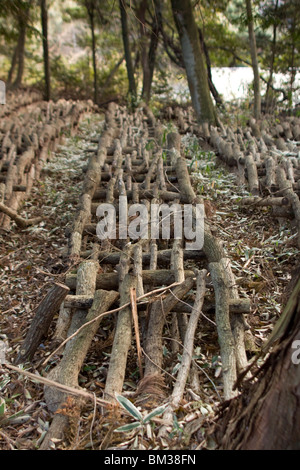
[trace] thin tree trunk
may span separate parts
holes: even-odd
[[[51,96],[50,73],[49,53],[48,38],[48,13],[47,0],[41,0],[41,21],[42,25],[43,43],[44,63],[45,85],[45,100],[50,101]]]
[[[147,72],[144,76],[143,84],[142,97],[148,104],[151,96],[151,90],[154,72],[155,67],[156,53],[158,44],[159,36],[159,26],[155,18],[152,25],[152,29],[149,49],[148,54],[148,63]]]
[[[148,96],[150,87],[150,73],[149,58],[147,50],[147,39],[146,20],[147,0],[140,0],[139,5],[137,11],[137,17],[139,21],[140,29],[140,39],[139,41],[140,45],[141,57],[141,61],[143,73],[143,81],[142,94],[141,96],[143,100],[148,101],[150,97]]]
[[[10,68],[7,79],[7,87],[9,87],[11,85],[13,76],[17,63],[18,57],[18,55],[19,39],[18,42],[14,50],[14,51]]]
[[[119,0],[120,12],[121,16],[122,36],[125,56],[127,72],[128,79],[129,85],[129,93],[135,100],[137,95],[136,86],[134,75],[133,63],[132,62],[131,51],[129,39],[127,19],[127,15],[124,2],[126,0]]]
[[[19,36],[17,54],[17,60],[18,64],[17,75],[13,85],[14,89],[18,87],[22,84],[22,80],[24,72],[24,57],[25,51],[26,33],[27,25],[23,18],[19,18]]]
[[[198,121],[201,123],[207,122],[212,124],[216,124],[216,116],[212,100],[209,89],[206,65],[204,55],[201,48],[197,26],[193,14],[192,4],[190,0],[172,0],[172,8],[175,21],[179,34],[182,50],[183,58],[193,105]]]
[[[276,49],[277,35],[277,28],[278,26],[275,20],[273,21],[275,21],[273,25],[273,32],[272,45],[271,56],[269,72],[269,76],[267,84],[266,95],[265,100],[266,98],[266,110],[268,111],[270,107],[271,101],[271,87],[273,83],[273,79],[274,65]],[[278,1],[280,0],[276,0],[276,1],[274,9],[274,16],[276,19],[276,15],[278,8]]]
[[[291,63],[290,67],[291,71],[290,84],[290,105],[292,108],[293,98],[293,90],[296,73],[295,61],[296,45],[296,22],[294,17],[292,20],[292,26],[291,31],[292,41],[291,48],[292,46],[291,55]]]
[[[246,8],[248,25],[248,29],[250,49],[251,58],[254,77],[254,115],[255,119],[259,119],[261,114],[261,104],[260,85],[260,81],[258,60],[255,34],[254,29],[254,25],[252,9],[252,4],[251,0],[246,0]]]
[[[212,77],[211,67],[211,63],[208,50],[205,42],[204,37],[202,30],[198,28],[201,47],[202,47],[205,57],[206,64],[208,77],[209,87],[210,90],[215,100],[216,104],[223,108],[224,110],[224,104],[221,97],[218,92],[213,82]]]
[[[92,2],[86,2],[86,6],[88,11],[90,21],[90,25],[92,38],[92,52],[93,64],[94,86],[94,101],[97,105],[98,101],[98,81],[97,66],[96,45],[95,27],[95,23],[94,6]]]

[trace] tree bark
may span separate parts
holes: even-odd
[[[201,48],[197,26],[193,14],[192,4],[190,0],[172,0],[172,8],[175,21],[178,31],[181,44],[184,63],[193,106],[199,123],[207,122],[214,125],[216,124],[216,116],[209,88],[207,72],[203,51]]]
[[[21,85],[24,71],[24,56],[25,50],[26,34],[27,24],[22,16],[19,19],[19,36],[17,50],[17,60],[18,64],[17,75],[15,80],[13,84],[13,88],[17,88]]]
[[[261,112],[261,105],[260,84],[260,80],[258,60],[256,42],[252,9],[252,4],[251,0],[246,0],[246,9],[248,25],[248,30],[250,47],[250,51],[253,71],[254,77],[254,115],[255,119],[259,119]]]
[[[273,33],[270,64],[269,69],[269,76],[267,84],[265,99],[266,101],[266,109],[267,113],[269,111],[272,99],[271,94],[271,88],[273,84],[273,78],[274,66],[276,50],[277,35],[277,31],[278,25],[276,21],[276,15],[277,13],[279,0],[276,0],[274,8],[274,14]]]
[[[19,40],[14,50],[13,57],[12,55],[12,60],[10,68],[7,79],[7,87],[10,87],[15,69],[17,64],[18,56],[18,54]]]
[[[90,26],[92,39],[92,51],[93,65],[94,87],[94,103],[98,104],[98,82],[97,63],[96,46],[95,25],[95,5],[93,0],[85,0],[85,4],[88,14],[90,22]]]
[[[45,85],[45,100],[49,102],[51,97],[50,76],[50,69],[49,56],[48,33],[48,11],[47,0],[41,0],[41,21],[42,25],[43,43],[43,53],[44,63]]]
[[[119,0],[120,12],[121,16],[122,36],[125,56],[127,72],[128,79],[129,85],[129,93],[135,101],[137,95],[136,86],[134,75],[134,71],[131,54],[131,49],[129,39],[128,28],[127,17],[127,13],[125,7],[124,0]]]

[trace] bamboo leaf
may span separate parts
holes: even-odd
[[[134,422],[120,427],[114,430],[114,432],[127,432],[137,428],[141,426],[141,423],[139,422]]]
[[[116,398],[122,407],[128,411],[133,417],[137,419],[141,422],[143,421],[143,417],[139,410],[137,409],[133,403],[132,403],[126,398],[120,395],[117,395]]]
[[[4,399],[2,398],[0,398],[0,416],[3,416],[5,414],[6,408],[6,404]]]
[[[152,419],[154,417],[159,415],[163,413],[168,405],[169,404],[165,404],[156,408],[147,415],[146,416],[143,421],[145,423],[146,423]]]

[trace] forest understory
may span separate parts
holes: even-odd
[[[226,352],[220,350],[220,333],[217,316],[222,322],[223,296],[216,291],[217,267],[223,259],[229,260],[232,285],[225,283],[232,301],[228,309],[245,331],[245,357],[249,363],[254,360],[272,331],[288,298],[286,290],[294,271],[299,266],[300,188],[299,152],[300,146],[299,118],[267,116],[258,123],[252,119],[243,127],[223,124],[211,129],[198,125],[190,108],[168,107],[157,117],[146,107],[137,109],[132,115],[124,107],[112,104],[105,110],[100,111],[90,103],[60,101],[56,105],[38,101],[25,105],[15,122],[15,111],[0,121],[1,145],[6,155],[12,145],[20,146],[15,163],[20,178],[11,183],[10,197],[3,196],[7,206],[13,195],[21,193],[14,185],[27,184],[32,173],[31,187],[12,209],[14,216],[2,215],[0,232],[1,326],[1,378],[0,448],[4,450],[41,448],[82,450],[129,449],[215,449],[217,445],[211,432],[220,406],[232,384],[222,373],[222,357],[226,361]],[[207,229],[222,257],[208,251],[190,257],[172,238],[166,241],[126,244],[99,241],[95,235],[96,207],[101,201],[112,202],[122,193],[129,199],[186,203],[204,200]],[[68,287],[67,296],[55,312],[34,351],[26,351],[25,343],[39,306],[57,283]],[[105,314],[93,332],[76,336],[62,348],[57,349],[66,338],[72,314],[79,316],[68,332],[74,334],[93,311],[97,291],[106,310],[97,309],[101,314],[114,309],[115,313]],[[143,416],[160,406],[172,403],[172,413],[166,406],[150,420],[135,427],[128,403],[123,407],[110,398],[115,394],[123,396],[136,406]],[[156,308],[163,320],[160,336],[154,346],[149,346],[151,311]],[[192,320],[196,300],[200,302],[192,346],[192,357],[186,357],[186,332]],[[120,361],[114,356],[115,341],[128,342],[128,351],[121,352]],[[135,309],[138,315],[129,334],[125,314]],[[40,137],[42,126],[33,127],[38,114],[44,127],[49,124],[49,135]],[[28,129],[17,131],[23,119],[30,124],[29,143],[23,140]],[[59,382],[74,389],[59,391],[44,379]],[[9,166],[2,165],[2,171],[7,191]],[[146,306],[135,299],[147,295],[151,300]],[[21,156],[33,150],[32,158],[25,158],[20,171]],[[118,314],[119,296],[121,305],[129,302],[129,307]],[[184,367],[188,369],[186,379],[178,379]],[[76,340],[81,341],[81,354],[76,349]],[[81,275],[87,284],[77,287]],[[174,304],[171,293],[171,287],[178,297]],[[76,296],[81,296],[85,306],[76,302]],[[94,178],[100,167],[101,181]],[[23,226],[16,213],[29,225]],[[278,173],[275,165],[283,169],[283,175]],[[162,347],[158,355],[155,349],[160,343]],[[254,368],[264,363],[262,356]],[[80,396],[80,390],[88,392],[87,396]],[[176,387],[183,387],[178,397]],[[117,427],[130,425],[119,432]],[[134,286],[135,300],[130,298]],[[124,372],[118,369],[124,361]],[[181,181],[185,175],[189,175],[189,180]],[[56,130],[51,138],[51,126]]]

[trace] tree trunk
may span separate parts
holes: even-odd
[[[261,104],[260,85],[260,81],[258,61],[255,35],[254,28],[254,24],[252,10],[252,4],[251,0],[246,0],[246,7],[248,27],[249,38],[250,50],[253,72],[254,76],[254,115],[255,119],[259,119],[261,112]]]
[[[92,15],[91,18],[91,23],[92,43],[92,49],[93,61],[94,81],[94,101],[97,105],[98,101],[98,86],[97,67],[96,48],[96,40],[95,36],[94,19],[94,15]]]
[[[207,122],[212,124],[216,124],[216,116],[212,100],[209,89],[207,73],[204,55],[200,43],[197,26],[193,14],[192,4],[190,0],[172,0],[172,8],[175,21],[179,34],[187,77],[193,105],[199,123]]]
[[[18,42],[14,50],[14,51],[10,68],[7,79],[7,87],[9,87],[11,85],[13,76],[17,63],[18,57],[18,55],[19,39]]]
[[[49,58],[48,35],[48,19],[47,0],[41,0],[41,21],[42,25],[43,43],[44,70],[45,78],[45,100],[50,101],[51,94],[50,81],[50,69]]]
[[[19,36],[17,50],[17,60],[18,64],[17,75],[13,85],[14,89],[15,88],[19,87],[22,83],[23,74],[24,72],[24,58],[25,50],[26,34],[27,24],[24,20],[24,18],[20,17],[19,20]]]
[[[212,77],[211,67],[211,63],[208,50],[205,42],[204,37],[202,30],[199,27],[198,29],[200,42],[205,58],[207,70],[209,86],[210,91],[214,98],[217,105],[218,105],[224,109],[224,105],[222,99],[217,90],[213,82]]]
[[[148,104],[151,96],[151,90],[154,72],[155,67],[156,53],[158,45],[159,38],[159,34],[161,27],[161,18],[160,7],[157,0],[155,2],[155,17],[152,24],[150,42],[148,54],[148,63],[147,74],[144,74],[143,84],[142,97]]]
[[[142,99],[148,102],[150,97],[149,95],[150,87],[150,70],[149,57],[147,49],[147,39],[146,20],[147,0],[140,0],[137,11],[137,17],[139,22],[140,28],[140,39],[139,41],[141,57],[141,61],[143,73],[143,79],[142,96],[141,94]]]
[[[272,99],[271,92],[271,88],[273,84],[273,80],[274,64],[276,51],[277,33],[278,23],[277,25],[276,19],[274,19],[273,30],[272,46],[271,53],[271,57],[269,69],[269,76],[267,84],[266,94],[265,98],[266,102],[266,112],[268,112],[269,111]],[[278,4],[279,0],[276,0],[276,2],[274,8],[274,18],[276,18],[278,8]]]
[[[121,16],[122,36],[125,56],[127,72],[128,79],[129,85],[129,93],[135,101],[137,95],[136,86],[134,75],[133,63],[132,62],[131,51],[128,32],[127,15],[126,10],[124,4],[124,0],[119,0],[120,12]]]

